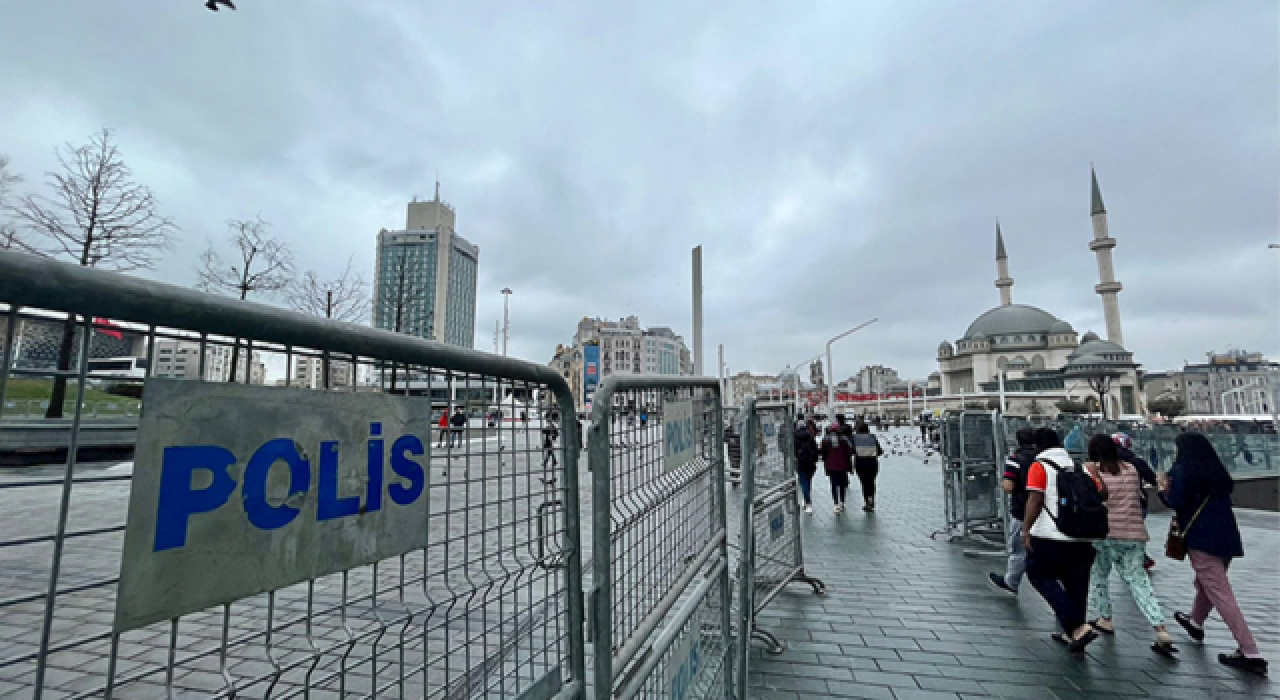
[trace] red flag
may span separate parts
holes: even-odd
[[[121,330],[111,330],[119,328],[108,319],[102,318],[94,318],[94,324],[98,331],[104,335],[120,340],[124,339]]]

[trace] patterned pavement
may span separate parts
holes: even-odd
[[[1048,638],[1057,629],[1049,607],[1025,581],[1018,599],[991,590],[984,581],[987,571],[1003,569],[1003,559],[965,557],[962,545],[930,538],[943,524],[942,479],[936,457],[927,465],[917,456],[893,456],[882,461],[876,513],[863,513],[856,478],[850,492],[851,511],[833,516],[828,486],[821,470],[815,479],[815,516],[803,516],[807,570],[827,582],[827,596],[815,597],[805,585],[794,584],[763,612],[759,624],[786,641],[787,650],[776,657],[754,648],[751,663],[751,697],[769,700],[831,698],[936,699],[979,698],[1263,698],[1280,697],[1280,683],[1221,666],[1216,655],[1236,648],[1231,636],[1215,613],[1207,623],[1205,643],[1193,643],[1172,621],[1173,610],[1189,610],[1194,593],[1190,565],[1160,557],[1152,579],[1182,653],[1175,662],[1149,651],[1153,636],[1122,583],[1112,578],[1117,636],[1100,638],[1078,659]],[[1274,664],[1280,660],[1280,518],[1276,514],[1238,510],[1247,555],[1232,565],[1230,578],[1263,654]],[[1148,546],[1153,554],[1161,550],[1169,516],[1153,514],[1147,526],[1157,541]]]

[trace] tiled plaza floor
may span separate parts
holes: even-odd
[[[942,480],[936,457],[925,465],[918,457],[895,456],[883,459],[875,514],[861,512],[861,495],[855,480],[850,493],[851,511],[833,516],[829,489],[821,470],[815,480],[815,516],[802,516],[808,572],[825,580],[829,592],[823,597],[814,596],[806,585],[794,585],[763,612],[759,624],[786,641],[787,651],[773,657],[753,648],[750,683],[753,698],[779,699],[839,697],[892,699],[996,697],[1005,698],[1280,698],[1280,683],[1221,666],[1216,655],[1236,647],[1216,612],[1209,620],[1204,644],[1193,643],[1172,620],[1173,610],[1189,610],[1193,594],[1190,565],[1160,557],[1152,580],[1181,651],[1178,661],[1167,660],[1148,649],[1153,636],[1122,584],[1113,577],[1112,590],[1118,634],[1101,638],[1076,658],[1048,637],[1056,628],[1051,610],[1025,581],[1018,599],[991,590],[984,581],[987,571],[1003,569],[1003,559],[965,557],[962,545],[930,537],[943,523]],[[1231,565],[1231,581],[1264,655],[1274,664],[1280,660],[1280,520],[1273,514],[1238,510],[1247,555]],[[1153,515],[1148,526],[1155,540],[1148,548],[1154,554],[1161,550],[1169,516]]]

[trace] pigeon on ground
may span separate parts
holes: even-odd
[[[234,11],[237,8],[232,0],[207,0],[205,7],[210,10],[215,12],[219,11],[219,5],[225,6]]]

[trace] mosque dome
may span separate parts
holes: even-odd
[[[939,345],[937,353],[939,358],[951,358],[954,354],[954,348],[950,342],[944,341]]]
[[[1067,322],[1059,320],[1050,327],[1049,332],[1052,334],[1069,334],[1075,332],[1072,326]]]
[[[1088,374],[1102,369],[1120,371],[1136,367],[1131,352],[1116,343],[1102,339],[1095,333],[1091,331],[1086,333],[1080,345],[1067,359],[1066,371],[1068,375]]]
[[[994,308],[982,314],[973,321],[965,333],[964,338],[974,340],[994,335],[1041,334],[1051,333],[1056,325],[1061,324],[1070,329],[1069,325],[1061,321],[1051,314],[1034,306],[1018,304],[1012,304]]]

